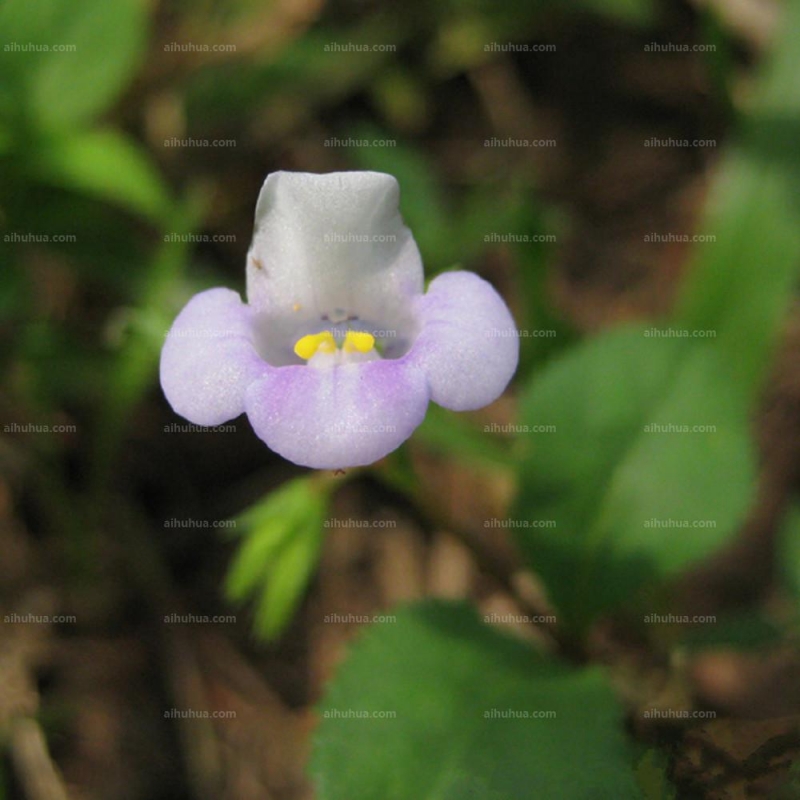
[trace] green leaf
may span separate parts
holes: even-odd
[[[165,238],[143,272],[143,279],[137,300],[137,308],[144,309],[150,324],[133,326],[115,361],[113,370],[104,384],[104,404],[97,416],[97,425],[94,437],[90,482],[95,493],[102,494],[110,473],[110,468],[122,438],[130,414],[145,391],[157,377],[158,358],[173,307],[173,295],[179,286],[189,250],[189,234],[196,229],[201,215],[201,201],[190,195],[184,203],[176,207],[164,221],[163,230],[170,230],[176,234],[175,238]]]
[[[754,467],[748,433],[746,410],[726,370],[720,366],[711,348],[668,338],[649,338],[650,331],[623,329],[598,337],[548,365],[524,393],[519,404],[522,424],[552,426],[549,432],[525,437],[531,443],[522,463],[520,493],[515,514],[521,519],[549,520],[550,527],[517,527],[519,543],[533,569],[542,576],[565,624],[581,627],[599,613],[631,599],[631,594],[648,582],[667,579],[718,549],[737,529],[749,505],[754,485]],[[710,432],[694,431],[694,426],[714,426]]]
[[[226,593],[230,599],[239,602],[250,596],[261,583],[270,561],[294,533],[294,523],[309,499],[310,487],[307,479],[295,479],[287,482],[241,515],[237,521],[236,533],[245,538],[226,579]]]
[[[38,179],[49,184],[84,193],[109,201],[158,223],[166,224],[165,217],[170,213],[171,203],[168,191],[159,174],[146,154],[134,141],[112,130],[97,130],[63,137],[51,138],[32,154],[30,168]]]
[[[322,720],[315,739],[311,768],[320,800],[514,800],[521,797],[570,799],[604,797],[620,800],[640,797],[630,764],[632,759],[622,728],[622,712],[600,669],[575,669],[545,658],[525,644],[505,636],[480,623],[473,610],[462,604],[427,602],[398,611],[396,622],[368,627],[339,670],[321,706]]]
[[[225,590],[227,597],[233,602],[242,602],[250,598],[254,592],[262,584],[271,560],[293,533],[293,530],[276,518],[265,520],[247,532],[245,540],[240,546],[226,577]]]
[[[797,603],[800,611],[800,506],[794,503],[786,513],[778,534],[777,561],[778,573],[783,580],[783,584],[789,591]]]
[[[276,142],[289,135],[300,126],[318,118],[324,109],[345,102],[347,98],[365,89],[385,65],[397,59],[392,51],[341,52],[330,48],[340,42],[369,48],[376,43],[390,43],[400,49],[412,28],[412,18],[408,16],[375,14],[367,16],[355,26],[333,28],[317,25],[289,42],[276,53],[273,48],[265,49],[260,59],[239,59],[226,64],[198,70],[191,78],[186,88],[186,110],[189,131],[224,130],[236,120],[237,132],[250,116],[261,120],[260,140]],[[254,25],[263,24],[259,18]]]
[[[498,435],[481,431],[476,425],[453,413],[431,404],[424,420],[414,434],[431,449],[479,466],[493,468],[509,466],[511,459],[511,449]]]
[[[654,15],[654,5],[652,0],[613,0],[609,2],[602,0],[580,0],[579,6],[602,16],[607,17],[626,24],[641,25],[652,22]],[[571,4],[568,9],[573,10]]]
[[[313,515],[308,514],[305,523],[297,529],[283,547],[279,549],[269,564],[266,578],[255,617],[255,631],[267,640],[274,639],[283,631],[298,603],[318,562],[323,540],[324,505]]]
[[[333,484],[313,478],[298,478],[286,483],[240,517],[237,532],[241,533],[243,540],[226,578],[225,591],[228,599],[239,604],[258,595],[255,622],[255,632],[265,639],[276,638],[287,624],[317,562],[323,538],[323,525]]]
[[[0,322],[4,323],[23,316],[28,312],[28,304],[30,300],[30,290],[26,284],[23,270],[11,261],[10,254],[10,248],[4,245],[0,245],[0,252],[5,268],[0,271]]]
[[[710,624],[706,623],[693,626],[687,629],[680,641],[681,646],[691,651],[719,648],[745,650],[760,650],[778,644],[785,633],[775,622],[755,609],[733,615],[727,615]]]
[[[772,800],[796,800],[800,795],[800,759],[795,758],[792,762],[787,775],[783,784],[775,790]]]
[[[666,772],[667,768],[666,759],[662,753],[654,748],[646,751],[637,764],[636,769],[636,776],[646,800],[676,800],[676,790],[669,782]]]
[[[145,46],[146,5],[139,0],[69,0],[6,0],[0,7],[0,26],[3,42],[0,52],[0,116],[13,117],[17,129],[50,130],[73,126],[88,121],[108,107],[131,76]]]
[[[738,382],[752,396],[757,392],[769,368],[775,341],[794,295],[800,260],[800,160],[797,147],[800,123],[800,51],[795,42],[800,23],[800,4],[792,3],[785,6],[781,40],[756,90],[751,93],[756,102],[745,120],[740,143],[725,162],[713,191],[705,231],[717,238],[697,248],[695,262],[685,286],[675,323],[683,328],[713,330],[721,358],[731,361]]]
[[[537,336],[521,337],[520,362],[517,374],[517,380],[529,376],[534,368],[553,356],[578,342],[578,334],[553,306],[548,256],[553,244],[539,241],[525,241],[514,245],[521,296],[517,301],[522,308],[515,312],[520,329],[528,331],[537,330]],[[565,225],[553,210],[546,213],[533,201],[526,199],[520,206],[520,220],[513,232],[519,234],[527,234],[530,239],[552,236],[554,242]]]
[[[800,55],[793,36],[800,24],[800,4],[790,4],[784,26],[785,33],[759,91],[757,106],[747,121],[742,145],[725,164],[715,191],[707,231],[717,238],[698,249],[699,259],[670,330],[687,338],[646,340],[634,333],[613,333],[587,345],[544,372],[525,395],[522,421],[556,423],[559,434],[542,438],[524,466],[519,513],[555,519],[558,529],[521,531],[520,541],[533,567],[545,578],[549,591],[569,624],[585,625],[596,614],[621,603],[646,582],[662,581],[716,550],[737,530],[753,494],[754,474],[746,420],[768,368],[775,340],[792,298],[800,257],[800,165],[795,144],[800,126]],[[714,434],[642,435],[646,424],[715,424]],[[646,519],[694,524],[708,520],[714,527],[645,528]]]

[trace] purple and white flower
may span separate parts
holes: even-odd
[[[443,272],[424,291],[423,268],[416,242],[398,214],[399,186],[392,176],[371,171],[322,174],[278,172],[267,176],[257,203],[255,234],[247,259],[247,304],[232,289],[216,288],[199,293],[182,309],[167,337],[161,354],[160,379],[165,394],[174,411],[197,425],[216,426],[246,412],[254,431],[270,448],[295,464],[329,470],[370,464],[396,449],[423,421],[429,401],[456,411],[477,409],[498,398],[517,369],[519,343],[516,335],[502,335],[516,330],[508,308],[492,286],[472,272]]]

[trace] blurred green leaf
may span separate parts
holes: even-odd
[[[691,651],[721,648],[743,650],[753,650],[766,648],[779,642],[785,632],[773,620],[755,610],[720,617],[716,622],[699,624],[690,627],[680,639],[681,646]]]
[[[640,329],[621,329],[596,338],[548,365],[524,392],[519,405],[522,424],[554,426],[550,432],[533,435],[521,469],[521,487],[515,515],[522,520],[548,520],[552,527],[517,527],[519,543],[533,569],[542,576],[566,624],[582,626],[601,612],[631,599],[631,594],[646,583],[666,579],[718,549],[737,529],[749,505],[755,479],[746,413],[729,377],[708,347],[670,338],[650,338]],[[684,522],[690,527],[651,528],[651,520]],[[711,432],[691,432],[692,426],[714,426]]]
[[[800,505],[795,503],[788,510],[782,522],[778,533],[777,546],[777,571],[782,580],[783,584],[791,593],[798,605],[797,611],[800,611]]]
[[[258,594],[255,622],[256,633],[267,639],[275,638],[286,626],[317,562],[323,538],[323,530],[332,483],[312,478],[298,478],[286,483],[240,517],[238,531],[242,537],[242,542],[226,578],[225,593],[232,602],[241,603]]]
[[[153,240],[151,232],[142,230],[140,217],[117,205],[112,205],[93,195],[76,192],[31,179],[31,171],[36,165],[16,163],[10,158],[0,164],[4,180],[0,182],[0,205],[4,219],[0,223],[0,263],[17,264],[32,292],[36,290],[34,272],[27,268],[39,253],[57,262],[64,273],[68,272],[74,279],[102,289],[110,306],[127,303],[135,296],[147,272],[146,266],[152,258]],[[44,243],[4,241],[6,231],[33,234]],[[54,242],[54,234],[70,234],[69,241]]]
[[[713,101],[718,103],[728,117],[732,118],[735,112],[733,100],[733,84],[737,77],[736,68],[736,43],[730,34],[720,12],[721,8],[710,4],[698,9],[699,17],[699,33],[702,41],[712,46],[704,51],[702,55],[707,66],[709,78],[713,88]]]
[[[800,759],[796,758],[790,762],[788,773],[783,784],[776,789],[770,800],[796,800],[800,795]]]
[[[414,434],[429,448],[436,452],[443,452],[466,462],[484,466],[495,469],[499,466],[508,467],[511,459],[511,447],[498,436],[482,431],[472,422],[431,403],[424,421]]]
[[[453,63],[472,64],[477,51],[477,39],[481,36],[481,44],[490,41],[520,41],[535,39],[542,22],[557,15],[566,17],[589,13],[626,25],[641,26],[654,21],[656,8],[653,0],[550,0],[539,0],[535,3],[496,3],[491,0],[450,0],[435,5],[442,25],[444,29],[444,46],[454,55],[461,55],[462,59]]]
[[[457,263],[464,264],[478,257],[491,245],[492,234],[531,233],[530,229],[520,230],[520,210],[523,206],[522,184],[512,181],[501,191],[488,192],[482,183],[464,192],[458,204],[443,191],[441,177],[429,159],[414,147],[394,140],[390,134],[373,125],[359,124],[352,129],[348,137],[358,142],[389,141],[395,144],[383,147],[354,146],[350,152],[352,161],[358,168],[388,173],[396,177],[401,187],[400,204],[404,220],[413,233],[421,252],[428,279]],[[530,206],[525,206],[529,221],[534,212]],[[539,227],[537,218],[530,227]]]
[[[430,110],[422,81],[409,69],[404,69],[395,64],[379,73],[371,87],[370,92],[377,107],[381,110],[389,125],[394,129],[417,129],[424,125]]]
[[[175,235],[166,236],[147,266],[137,300],[137,307],[146,310],[147,325],[131,326],[129,335],[120,348],[113,370],[106,383],[105,402],[99,413],[92,460],[92,481],[95,492],[101,492],[108,477],[110,465],[122,438],[127,417],[148,387],[157,377],[157,365],[164,334],[170,325],[173,294],[180,281],[189,250],[189,234],[195,229],[202,214],[201,201],[191,196],[184,204],[176,208],[163,222],[163,229]]]
[[[462,604],[427,602],[398,611],[396,621],[366,628],[329,688],[320,709],[323,718],[316,734],[311,768],[320,800],[507,800],[524,797],[574,799],[600,797],[618,800],[641,797],[634,780],[629,749],[622,727],[622,712],[600,669],[574,669],[545,658],[525,644],[498,633],[479,622],[473,610]]]
[[[559,433],[543,437],[524,465],[518,513],[556,521],[557,528],[520,531],[520,541],[533,567],[544,577],[552,597],[570,624],[585,624],[595,615],[626,600],[638,587],[670,577],[718,548],[734,533],[748,506],[754,484],[754,468],[748,442],[748,415],[765,372],[777,332],[788,308],[800,260],[799,160],[790,142],[800,108],[800,90],[796,81],[800,60],[792,32],[800,25],[800,4],[792,4],[783,41],[763,82],[756,113],[745,126],[744,144],[723,169],[707,230],[717,237],[699,249],[702,259],[691,276],[672,330],[681,338],[649,340],[635,331],[610,333],[549,367],[527,392],[522,406],[523,422],[555,424]],[[714,434],[679,433],[643,435],[649,425],[713,424]],[[695,524],[706,519],[713,527],[646,528],[649,518]],[[792,125],[769,117],[780,111],[794,114]]]
[[[34,405],[68,403],[73,408],[84,406],[91,408],[102,398],[104,389],[103,382],[108,373],[109,361],[105,355],[87,346],[70,330],[46,320],[18,325],[19,356],[25,364],[25,387],[26,403]]]
[[[311,489],[308,479],[301,478],[286,482],[240,516],[237,521],[236,534],[245,538],[229,571],[226,581],[226,592],[229,598],[237,602],[247,599],[261,583],[269,562],[275,552],[283,546],[293,533],[293,521],[307,501]]]
[[[528,240],[511,245],[518,265],[516,277],[520,285],[519,298],[513,297],[507,298],[512,302],[518,302],[521,307],[519,311],[515,310],[519,329],[538,334],[520,338],[520,362],[517,372],[518,381],[530,376],[532,370],[560,352],[577,343],[579,339],[575,330],[558,314],[553,302],[551,285],[551,272],[548,268],[550,251],[564,226],[558,215],[551,210],[539,207],[533,198],[525,197],[519,206],[519,220],[510,227],[510,232],[527,236]]]
[[[322,524],[325,516],[325,506],[321,506],[313,516],[309,513],[304,523],[275,555],[269,566],[267,577],[256,610],[254,626],[256,633],[268,640],[277,637],[288,624],[318,562],[323,540]]]
[[[114,203],[150,219],[160,225],[165,225],[171,205],[168,191],[158,172],[144,151],[132,140],[120,133],[110,130],[97,130],[52,139],[31,154],[33,174],[42,181],[68,189],[89,194]]]
[[[261,147],[265,140],[272,142],[291,135],[316,118],[322,109],[335,106],[368,86],[382,67],[396,60],[395,51],[371,50],[374,44],[386,44],[399,48],[411,29],[409,16],[375,14],[348,29],[316,27],[279,49],[265,48],[259,63],[242,60],[198,71],[191,78],[186,91],[188,130],[194,136],[212,126],[218,136],[235,120],[237,134],[245,126],[243,121],[252,116],[257,116]],[[357,48],[350,51],[337,48]]]
[[[28,289],[21,269],[17,268],[10,260],[11,248],[0,243],[0,257],[4,266],[0,271],[0,321],[9,320],[20,314],[27,306],[29,299]]]
[[[636,765],[636,776],[643,793],[645,800],[676,800],[676,792],[675,787],[671,785],[667,777],[667,762],[665,756],[656,749],[648,749]]]
[[[74,126],[87,121],[107,108],[130,78],[143,52],[146,30],[146,5],[139,0],[69,0],[6,0],[0,7],[0,29],[3,45],[0,49],[0,117],[11,118],[17,130],[46,131]]]
[[[754,105],[744,122],[740,143],[726,160],[713,190],[704,231],[717,238],[696,249],[696,261],[686,283],[675,324],[691,329],[715,331],[714,344],[729,362],[741,387],[754,398],[770,366],[773,347],[794,296],[800,262],[800,152],[796,146],[800,128],[800,51],[795,40],[800,26],[800,3],[786,4],[778,46],[754,92]]]
[[[577,5],[600,16],[608,17],[614,20],[629,24],[642,25],[653,21],[654,15],[654,4],[652,0],[581,0]],[[574,6],[564,0],[559,0],[560,5],[566,9],[574,10]]]

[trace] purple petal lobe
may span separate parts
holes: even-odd
[[[337,469],[370,464],[391,452],[407,439],[424,418],[428,402],[428,390],[425,376],[420,370],[399,361],[379,360],[357,364],[347,364],[326,368],[290,366],[276,370],[267,378],[252,385],[246,394],[246,411],[256,434],[272,449],[295,464],[321,469]]]
[[[432,281],[426,294],[418,299],[416,309],[420,332],[405,360],[422,368],[427,376],[433,401],[446,408],[458,411],[477,409],[494,401],[505,389],[517,367],[519,351],[518,333],[513,319],[504,301],[490,284],[473,273],[460,271],[441,274]]]
[[[179,314],[168,334],[161,354],[160,379],[165,396],[176,413],[198,425],[213,426],[234,418],[243,412],[245,391],[252,382],[266,375],[270,368],[257,354],[252,341],[251,310],[243,304],[238,294],[228,289],[216,288],[195,295]]]

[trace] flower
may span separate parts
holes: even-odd
[[[174,411],[197,425],[215,426],[246,412],[256,434],[275,452],[298,465],[332,470],[370,464],[399,447],[424,419],[429,400],[455,411],[477,409],[495,400],[509,383],[518,363],[518,339],[510,311],[492,286],[472,272],[448,271],[435,278],[424,293],[423,270],[417,245],[398,214],[399,187],[393,176],[372,172],[346,172],[326,174],[279,172],[268,175],[258,198],[254,239],[247,256],[247,304],[232,290],[217,287],[197,294],[181,311],[168,334],[161,354],[160,377],[164,393]]]

